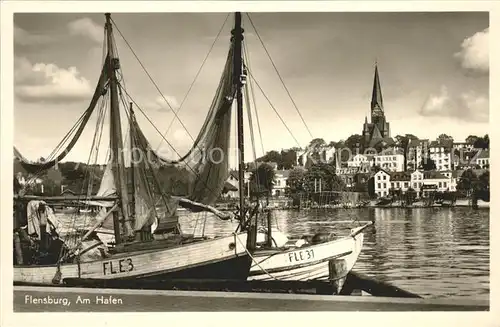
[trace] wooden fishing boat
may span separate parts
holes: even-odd
[[[246,247],[248,233],[243,229],[230,235],[216,237],[212,239],[198,238],[183,234],[176,226],[178,205],[193,211],[211,211],[222,219],[230,219],[232,215],[221,213],[211,206],[219,196],[229,173],[227,156],[218,161],[204,160],[203,155],[215,148],[227,152],[229,144],[231,116],[234,99],[238,101],[238,112],[241,116],[242,55],[241,50],[242,32],[241,17],[237,14],[226,62],[218,88],[204,124],[189,153],[174,161],[162,157],[153,150],[137,122],[130,96],[122,83],[123,75],[115,47],[113,32],[114,21],[106,14],[106,55],[99,80],[89,106],[72,130],[75,133],[64,150],[42,162],[28,161],[14,146],[14,156],[27,171],[36,175],[52,167],[69,153],[81,135],[93,112],[98,108],[98,124],[93,141],[99,140],[106,112],[109,108],[110,140],[110,155],[97,195],[91,195],[89,190],[86,197],[74,196],[44,197],[30,196],[15,192],[16,216],[22,221],[14,236],[15,251],[14,282],[25,282],[45,284],[64,283],[64,278],[107,279],[145,279],[150,280],[176,278],[225,279],[246,280],[249,272],[250,261]],[[84,235],[75,239],[59,231],[49,209],[53,201],[78,203],[100,208],[100,212],[93,225],[88,227]],[[107,222],[111,216],[114,235],[114,245],[110,248],[102,248],[102,258],[86,261],[83,253],[90,249],[84,246],[87,240]],[[189,198],[174,197],[165,185],[160,185],[157,173],[160,168],[170,169],[174,177],[185,177],[189,186]],[[125,144],[122,133],[121,117],[128,118],[129,142]],[[130,153],[130,164],[126,166],[125,153]],[[102,246],[102,242],[98,241],[91,246]],[[130,100],[130,107],[121,105],[126,102]],[[89,158],[98,158],[94,151]],[[91,152],[98,148],[93,146]],[[156,209],[161,205],[163,210]]]
[[[325,241],[323,236],[312,237],[311,244],[305,241],[303,245],[277,248],[272,246],[256,249],[252,254],[253,260],[248,280],[262,280],[303,281],[321,280],[332,282],[337,288],[339,293],[348,275],[354,266],[362,249],[364,236],[362,232],[368,227],[372,225],[372,221],[359,227],[352,229],[348,236]]]

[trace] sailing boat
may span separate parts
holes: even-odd
[[[125,146],[122,134],[120,99],[126,91],[117,75],[121,72],[113,37],[113,24],[110,14],[106,14],[107,53],[95,91],[88,108],[72,130],[75,134],[63,151],[42,162],[28,161],[14,146],[14,155],[26,171],[36,174],[51,168],[69,153],[81,135],[99,101],[109,100],[110,144],[111,153],[97,195],[45,197],[15,194],[16,214],[22,220],[24,214],[29,221],[19,227],[14,237],[17,262],[14,266],[14,282],[25,282],[41,284],[61,284],[66,278],[91,279],[142,279],[153,280],[174,278],[219,279],[246,280],[251,262],[246,247],[248,236],[243,228],[229,236],[216,237],[212,239],[196,238],[181,234],[178,229],[164,227],[170,222],[175,222],[177,207],[181,206],[194,211],[210,211],[223,219],[232,218],[222,214],[211,206],[220,194],[229,171],[227,159],[216,162],[203,159],[203,154],[216,147],[228,153],[232,106],[236,97],[240,122],[242,107],[241,85],[244,78],[242,74],[241,43],[242,39],[241,16],[237,14],[225,67],[215,96],[204,124],[191,150],[177,161],[171,161],[162,157],[153,150],[137,122],[133,107],[122,106],[128,120],[130,143]],[[57,225],[49,206],[54,201],[100,207],[100,212],[95,223],[84,235],[74,242],[56,230]],[[101,258],[85,261],[82,252],[87,251],[81,245],[112,215],[115,246],[107,249]],[[189,198],[174,196],[159,183],[157,171],[166,167],[174,172],[173,177],[186,176],[189,187]],[[98,140],[104,117],[104,104],[100,109],[97,120],[101,122],[95,133],[94,140]],[[21,237],[23,226],[28,235],[28,255],[24,255]],[[132,150],[130,167],[125,166],[125,155],[123,150]],[[48,248],[57,254],[54,261],[45,255]],[[243,204],[238,217],[243,226]],[[136,160],[134,153],[149,160]],[[244,167],[240,157],[240,177]],[[46,246],[47,237],[50,245]]]
[[[336,288],[337,294],[341,290],[349,272],[354,266],[362,249],[364,236],[363,231],[372,225],[373,221],[352,229],[346,237],[332,238],[333,233],[329,235],[318,234],[313,236],[309,241],[302,240],[302,244],[284,247],[272,237],[273,231],[271,220],[271,210],[268,209],[267,222],[267,228],[258,228],[257,223],[257,218],[261,209],[261,201],[257,195],[255,207],[251,214],[247,217],[249,232],[247,248],[251,253],[252,261],[248,280],[267,280],[300,281],[323,280],[328,281]],[[252,126],[249,96],[249,85],[252,85],[253,75],[249,74],[249,82],[245,83],[245,90],[247,101],[247,106],[250,127]],[[240,185],[240,205],[243,206],[244,193]],[[240,174],[239,179],[243,180],[242,159],[240,155]],[[264,235],[268,242],[257,242],[258,238]],[[248,69],[248,53],[242,66]],[[260,41],[262,41],[249,16],[251,23]],[[243,154],[243,147],[238,150]]]

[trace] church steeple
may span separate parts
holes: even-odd
[[[383,111],[384,107],[383,106],[383,102],[382,93],[378,71],[377,63],[375,63],[375,69],[373,87],[371,105],[372,112],[374,109],[378,109],[382,111]]]

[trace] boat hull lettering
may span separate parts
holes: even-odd
[[[123,273],[129,272],[134,270],[134,266],[131,258],[125,258],[127,259],[123,259],[111,261],[106,261],[102,263],[103,267],[103,274],[106,275],[114,274]]]
[[[294,251],[296,252],[291,252],[288,254],[289,260],[289,262],[299,262],[314,259],[314,250],[312,249],[304,249],[306,250]]]

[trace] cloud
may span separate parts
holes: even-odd
[[[425,102],[420,111],[420,115],[429,117],[433,116],[438,117],[448,117],[466,121],[484,122],[488,122],[489,118],[489,101],[488,97],[471,91],[462,93],[458,95],[454,95],[450,94],[446,86],[442,86],[440,92],[437,94],[431,94]]]
[[[90,40],[99,44],[102,44],[104,37],[104,28],[100,25],[94,22],[92,19],[85,17],[68,23],[68,28],[71,35],[78,36],[83,36],[89,38]]]
[[[61,68],[54,64],[37,63],[33,64],[27,59],[16,57],[14,64],[14,88],[16,96],[23,101],[28,102],[42,101],[51,102],[70,102],[77,101],[88,98],[92,95],[92,88],[89,81],[80,75],[78,71],[74,66],[67,69]]]
[[[460,51],[454,54],[454,57],[459,60],[461,67],[467,71],[470,71],[478,73],[489,73],[489,27],[484,30],[476,33],[474,35],[467,38],[462,42]]]
[[[55,41],[50,37],[46,35],[38,34],[34,34],[27,31],[19,27],[14,25],[14,43],[18,45],[24,46],[39,45],[45,44]]]
[[[171,111],[171,108],[175,110],[179,109],[179,102],[178,102],[176,97],[174,96],[168,95],[164,95],[164,97],[162,96],[158,96],[153,100],[145,101],[141,106],[141,103],[137,103],[142,107],[142,105],[145,109],[150,110],[167,111]]]

